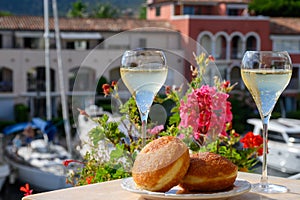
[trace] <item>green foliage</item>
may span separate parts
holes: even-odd
[[[68,17],[70,17],[83,18],[88,16],[87,9],[88,6],[87,3],[84,3],[80,0],[75,1],[77,2],[72,3],[72,8],[68,11],[67,16]]]
[[[0,16],[11,16],[12,14],[10,12],[6,11],[0,11]]]
[[[247,171],[253,167],[258,161],[255,156],[256,152],[257,149],[253,148],[248,148],[246,149],[239,146],[240,145],[239,140],[240,142],[240,135],[235,133],[233,130],[228,137],[221,137],[219,138],[215,141],[208,144],[207,146],[200,148],[200,151],[203,152],[209,151],[210,152],[216,153],[225,157],[230,160],[236,165],[238,166],[239,170],[243,171]]]
[[[141,6],[139,10],[139,19],[146,19],[147,17],[147,7],[145,6]]]
[[[250,2],[249,7],[250,12],[251,10],[255,11],[256,16],[257,15],[262,15],[274,17],[299,17],[300,15],[300,11],[299,13],[300,7],[300,1],[298,0],[254,0]]]
[[[93,120],[99,125],[92,129],[89,134],[91,150],[91,153],[86,155],[84,167],[76,173],[71,175],[67,180],[76,185],[80,185],[116,179],[130,176],[131,169],[137,154],[142,149],[141,140],[137,131],[141,126],[138,108],[133,97],[123,104],[119,98],[118,91],[118,87],[114,82],[110,85],[106,84],[103,88],[106,95],[112,95],[116,100],[120,100],[119,108],[122,115],[121,121],[116,122],[110,121],[107,115],[101,117]],[[225,124],[229,136],[218,135],[216,142],[212,141],[206,145],[205,141],[206,133],[203,133],[199,139],[194,136],[194,130],[192,126],[184,127],[179,127],[180,121],[180,113],[182,98],[181,99],[182,88],[176,88],[166,87],[166,95],[157,95],[154,100],[154,103],[162,104],[167,103],[173,106],[170,110],[170,116],[168,122],[163,125],[157,126],[150,130],[148,135],[147,142],[150,142],[155,139],[162,136],[175,136],[180,138],[186,143],[190,150],[194,152],[203,151],[211,151],[222,155],[231,160],[242,170],[247,170],[256,163],[255,159],[257,148],[252,148],[253,144],[249,143],[249,147],[241,148],[238,147],[240,136],[232,129],[230,121]],[[208,63],[213,60],[212,56],[207,58],[203,53],[199,57],[195,57],[200,69],[192,68],[193,79],[189,86],[188,94],[183,95],[187,98],[192,90],[201,86],[201,77],[198,73],[203,74]],[[219,79],[215,79],[215,87],[221,92],[230,92],[233,88],[228,81],[221,83]],[[119,128],[120,124],[124,125],[126,134]],[[149,127],[156,125],[149,121]],[[79,112],[89,117],[83,110]],[[195,120],[198,120],[196,115]]]
[[[236,132],[242,134],[246,131],[247,127],[246,128],[247,123],[247,119],[252,118],[259,118],[259,114],[257,113],[256,115],[254,114],[257,110],[256,106],[252,97],[248,95],[245,91],[241,92],[233,93],[230,96],[229,101],[231,102],[232,108],[232,113],[234,113],[232,123],[234,128]]]
[[[106,181],[123,178],[131,176],[131,175],[124,167],[121,163],[117,162],[116,163],[116,158],[112,156],[111,159],[106,162],[102,162],[98,159],[92,156],[91,154],[87,153],[85,157],[86,163],[85,162],[85,167],[81,169],[78,174],[73,174],[67,178],[67,181],[72,184],[77,186]]]
[[[101,117],[94,120],[100,125],[94,128],[89,132],[89,136],[91,140],[91,152],[86,154],[84,158],[85,162],[84,167],[77,172],[76,173],[72,173],[67,177],[67,181],[72,184],[77,186],[80,185],[84,185],[92,183],[107,181],[126,177],[131,176],[130,170],[136,156],[136,151],[139,145],[138,146],[139,141],[131,140],[130,144],[126,143],[123,139],[126,137],[124,133],[120,131],[118,127],[119,123],[117,122],[108,122],[108,115],[104,115]],[[104,144],[106,147],[106,149],[102,149],[100,145]],[[110,152],[107,148],[114,147]]]
[[[23,104],[17,104],[14,106],[14,110],[15,120],[17,122],[25,122],[29,121],[29,110],[28,106],[27,106]]]
[[[116,8],[111,4],[107,2],[108,3],[97,4],[96,8],[94,8],[92,13],[91,16],[91,17],[98,18],[117,18],[119,15],[119,10]]]

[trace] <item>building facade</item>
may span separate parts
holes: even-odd
[[[179,83],[184,79],[188,79],[189,67],[185,66],[191,58],[192,52],[200,53],[202,47],[210,54],[214,56],[216,64],[223,78],[238,83],[237,88],[244,88],[240,75],[240,64],[243,53],[247,50],[285,50],[290,53],[294,68],[291,82],[283,94],[296,99],[299,90],[300,42],[300,18],[272,18],[264,16],[254,16],[248,12],[248,6],[249,0],[147,0],[147,20],[127,19],[94,19],[86,18],[82,19],[76,18],[71,19],[65,18],[59,19],[62,51],[63,74],[65,87],[64,92],[68,97],[99,93],[96,86],[102,77],[109,82],[119,78],[119,68],[121,55],[125,50],[140,47],[154,47],[168,50],[169,62],[172,69],[167,81],[168,85]],[[14,120],[13,110],[15,105],[20,103],[28,106],[32,117],[37,116],[42,117],[46,115],[45,105],[46,101],[45,68],[44,19],[41,17],[23,16],[0,17],[0,104],[1,110],[0,119],[7,120]],[[52,112],[55,117],[60,107],[58,69],[54,33],[54,21],[50,17],[50,56],[51,96]],[[291,104],[290,109],[295,109],[295,104]]]
[[[300,86],[299,78],[300,50],[300,18],[274,18],[266,16],[256,16],[248,11],[248,4],[251,0],[179,0],[147,0],[147,14],[148,20],[168,20],[173,26],[176,29],[192,38],[203,46],[209,54],[213,55],[216,63],[223,77],[229,80],[233,83],[238,82],[237,88],[245,89],[240,73],[240,65],[244,52],[248,50],[281,51],[288,51],[291,57],[293,64],[293,73],[291,81],[287,88],[283,94],[287,100],[295,103],[287,103],[288,110],[296,110],[296,106],[295,102]],[[197,47],[194,52],[198,52]]]
[[[97,85],[100,79],[104,79],[108,82],[120,79],[119,71],[120,59],[125,50],[141,47],[155,47],[169,50],[171,52],[169,56],[174,56],[183,57],[180,41],[180,35],[176,32],[172,30],[171,24],[165,21],[159,22],[155,22],[144,20],[108,19],[66,19],[62,18],[60,22],[61,53],[63,68],[63,72],[64,91],[69,99],[70,108],[71,106],[71,96],[104,95],[97,89]],[[9,16],[11,17],[0,17],[0,105],[1,109],[0,116],[1,120],[14,120],[14,106],[17,104],[23,104],[29,107],[31,117],[46,117],[46,89],[45,64],[44,21],[43,17],[27,17]],[[60,108],[60,93],[59,76],[56,46],[54,35],[54,25],[52,17],[50,20],[50,54],[49,58],[50,62],[50,82],[52,113],[55,118]],[[176,60],[172,63],[173,59],[169,59],[174,70],[180,73],[182,64]],[[169,78],[170,85],[175,80]]]

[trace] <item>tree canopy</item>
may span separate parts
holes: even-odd
[[[256,15],[261,15],[273,17],[300,17],[300,11],[299,13],[300,7],[300,0],[251,0],[253,1],[249,4],[249,8],[250,12],[254,11]]]
[[[93,11],[91,15],[92,17],[99,18],[115,18],[119,16],[119,10],[111,5],[110,3],[101,3],[103,4],[99,3],[101,4],[97,4],[96,8]]]
[[[76,2],[72,3],[72,8],[68,11],[67,16],[68,17],[76,17],[81,18],[86,17],[88,16],[87,9],[88,5],[87,4],[82,2],[81,0],[77,0]]]
[[[83,18],[87,17],[98,18],[117,18],[121,16],[134,17],[134,12],[130,9],[120,11],[120,9],[109,2],[101,3],[89,6],[89,4],[81,0],[77,0],[77,1],[71,4],[71,8],[69,10],[67,14],[67,17],[74,17]],[[139,12],[138,18],[143,19],[147,18],[146,17],[146,9],[145,5],[141,5]]]

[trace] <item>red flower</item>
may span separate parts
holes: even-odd
[[[86,164],[85,163],[77,160],[68,159],[70,160],[65,160],[63,161],[63,165],[66,167],[71,163],[73,162],[82,164]]]
[[[103,84],[102,86],[103,92],[105,96],[110,94],[110,89],[111,89],[109,84]]]
[[[30,188],[28,183],[26,183],[25,186],[21,186],[20,189],[20,191],[24,192],[24,196],[27,196],[32,194],[33,190],[31,189]]]
[[[234,132],[233,135],[235,137],[239,137],[240,135],[238,133]]]
[[[257,152],[259,156],[261,156],[263,152],[263,148],[262,146],[263,142],[263,138],[259,135],[254,135],[253,132],[249,132],[240,140],[243,144],[243,147],[246,148],[257,148]]]
[[[215,61],[214,57],[211,55],[209,55],[208,58],[210,61]]]
[[[166,86],[165,89],[166,96],[167,94],[168,96],[171,92],[171,86]]]
[[[86,177],[86,182],[87,184],[91,184],[94,177],[92,176],[88,176],[90,177]]]
[[[229,87],[230,85],[230,81],[224,81],[221,85],[221,87],[225,89]]]
[[[118,83],[116,81],[112,81],[111,86],[113,87]]]

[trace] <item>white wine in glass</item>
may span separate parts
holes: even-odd
[[[146,142],[147,134],[146,136],[147,124],[147,120],[150,108],[156,95],[165,82],[167,76],[168,68],[166,62],[166,58],[162,50],[150,48],[143,48],[141,49],[132,50],[124,52],[122,59],[122,64],[120,70],[121,77],[124,83],[128,89],[135,99],[137,106],[139,110],[142,123],[142,146],[144,146]]]
[[[268,183],[267,166],[267,149],[268,127],[270,116],[278,99],[290,81],[292,73],[292,63],[287,51],[280,52],[268,51],[247,51],[244,55],[241,66],[241,75],[244,82],[251,94],[259,111],[263,127],[263,153],[262,174],[260,183],[254,184],[252,190],[256,192],[267,193],[282,193],[287,192],[287,188],[284,186],[272,184]]]

